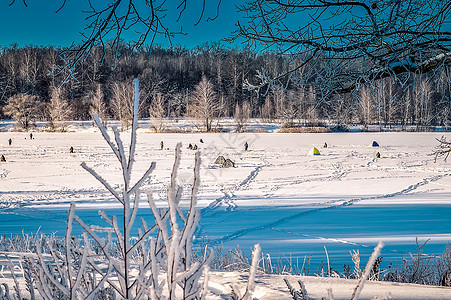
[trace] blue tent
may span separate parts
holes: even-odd
[[[379,147],[379,144],[375,141],[373,141],[372,146],[373,147]]]

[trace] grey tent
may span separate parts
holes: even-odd
[[[226,159],[222,156],[218,156],[214,163],[217,164],[223,165],[225,163]]]
[[[229,159],[226,159],[222,166],[224,168],[226,168],[235,167],[234,162]]]

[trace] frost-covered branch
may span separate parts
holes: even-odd
[[[449,1],[435,0],[413,0],[409,1],[393,0],[369,1],[327,1],[305,0],[288,1],[272,0],[263,1],[251,0],[237,7],[242,17],[238,22],[235,32],[230,37],[230,41],[243,41],[249,48],[277,50],[282,56],[291,58],[291,67],[260,79],[260,83],[251,85],[258,88],[269,85],[280,85],[313,86],[326,100],[333,94],[353,93],[363,85],[373,84],[385,77],[404,78],[412,74],[424,74],[438,69],[451,63],[451,32],[449,28],[449,20],[451,16],[451,5]],[[301,24],[292,20],[302,20]]]
[[[101,132],[104,139],[108,144],[118,159],[120,159],[119,154],[119,152],[117,148],[112,142],[107,132],[107,130],[106,128],[101,121],[98,115],[94,113],[93,118],[94,120],[96,125],[99,129]]]
[[[189,10],[189,15],[196,15],[195,27],[202,20],[208,21],[213,20],[218,16],[221,0],[213,1],[201,0],[202,5],[198,6],[186,0],[168,1],[146,1],[130,0],[98,1],[88,0],[83,3],[82,11],[85,15],[84,22],[84,27],[77,30],[80,34],[82,39],[81,43],[72,45],[64,48],[60,52],[61,63],[54,67],[54,73],[63,76],[64,83],[76,76],[76,66],[91,55],[95,48],[100,48],[103,62],[110,55],[116,63],[126,34],[130,42],[128,51],[130,55],[144,46],[151,47],[158,37],[165,39],[171,46],[173,38],[184,33],[183,26],[177,22],[188,13],[184,11]],[[65,9],[68,1],[64,0],[58,6],[57,13]],[[212,16],[207,16],[206,11],[211,11]],[[10,7],[17,1],[11,0]],[[27,0],[22,0],[26,7]]]
[[[302,281],[300,280],[298,280],[298,282],[300,286],[300,290],[298,291],[293,287],[291,285],[287,278],[284,278],[284,281],[294,300],[308,300],[308,295],[305,287]]]
[[[246,286],[246,290],[242,296],[239,290],[239,289],[236,285],[232,285],[231,287],[232,291],[231,295],[232,299],[241,300],[248,300],[252,299],[255,287],[255,277],[258,266],[261,249],[259,244],[258,244],[254,246],[254,249],[252,253],[252,260],[251,264],[249,268],[249,274]]]
[[[437,161],[437,159],[443,157],[444,161],[446,162],[449,155],[450,155],[451,151],[451,141],[449,141],[445,138],[447,137],[442,136],[439,140],[438,138],[437,140],[439,143],[438,147],[437,145],[432,155],[434,155],[434,161]]]
[[[115,190],[110,186],[108,182],[103,179],[99,174],[92,169],[90,168],[83,162],[81,165],[82,167],[83,168],[96,178],[115,198],[120,202],[123,204],[123,200]]]
[[[380,256],[381,250],[383,248],[384,244],[385,243],[379,242],[375,248],[366,266],[361,278],[360,279],[356,287],[355,288],[351,298],[351,300],[355,300],[358,299],[362,290],[364,285],[368,278],[375,262],[378,257]]]
[[[14,270],[14,265],[11,259],[7,254],[6,256],[7,258],[9,263],[8,267],[9,269],[14,282],[14,289],[16,293],[17,299],[23,299],[19,283]],[[2,297],[0,293],[0,298]]]

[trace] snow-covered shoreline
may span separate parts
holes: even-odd
[[[244,249],[256,243],[261,243],[263,253],[285,251],[280,256],[299,260],[310,254],[324,261],[324,245],[332,258],[343,257],[350,263],[349,250],[360,249],[363,258],[367,257],[375,244],[381,238],[387,245],[383,251],[403,251],[399,256],[406,255],[414,248],[416,236],[422,241],[432,237],[430,243],[444,248],[450,241],[449,210],[451,206],[451,167],[449,162],[437,161],[430,155],[442,133],[329,133],[317,134],[247,133],[201,133],[167,134],[140,132],[138,136],[136,170],[140,174],[151,161],[158,162],[155,171],[143,187],[143,191],[151,191],[158,205],[164,206],[165,191],[173,161],[175,143],[181,142],[184,146],[178,182],[188,190],[191,184],[194,151],[186,149],[188,143],[197,144],[202,154],[199,206],[202,212],[199,236],[219,241],[232,248],[235,243]],[[21,222],[34,222],[44,232],[51,232],[56,223],[64,225],[65,211],[73,201],[80,210],[91,211],[114,208],[114,201],[106,192],[79,164],[84,161],[117,186],[120,182],[119,167],[98,132],[45,133],[36,131],[30,141],[29,133],[0,132],[0,154],[4,154],[7,161],[0,164],[0,192],[1,234],[21,231]],[[219,154],[235,162],[235,168],[225,169],[213,163]],[[317,147],[322,155],[308,156],[311,147]],[[250,143],[249,151],[244,151],[244,142]],[[379,147],[370,146],[373,140],[379,143]],[[164,141],[164,149],[160,151],[160,141]],[[188,198],[182,198],[182,204],[187,203]],[[70,153],[69,147],[74,147],[74,153]],[[11,138],[13,143],[9,146],[7,141]],[[140,207],[147,209],[144,201]],[[382,158],[375,158],[378,151]],[[50,212],[64,212],[59,215]]]
[[[260,300],[288,300],[293,299],[283,279],[287,279],[294,288],[299,289],[298,280],[300,280],[304,283],[310,300],[329,299],[329,288],[335,300],[349,300],[358,281],[355,279],[350,279],[327,277],[305,276],[279,275],[271,275],[258,273],[255,280],[256,284],[254,297]],[[366,281],[359,300],[376,299],[411,300],[417,299],[444,300],[451,298],[451,288],[447,287],[430,286],[424,285],[392,282],[372,281]],[[233,272],[211,271],[209,275],[209,291],[207,299],[212,300],[219,300],[230,294],[232,284],[236,285],[244,289],[248,275],[246,272]],[[0,276],[0,283],[5,283],[13,288],[14,284],[13,279]],[[28,293],[24,290],[21,292],[26,295]],[[6,271],[4,276],[9,276]],[[23,282],[20,286],[24,287]]]

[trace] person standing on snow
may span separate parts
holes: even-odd
[[[247,151],[248,149],[248,144],[246,141],[244,145],[244,150]]]

